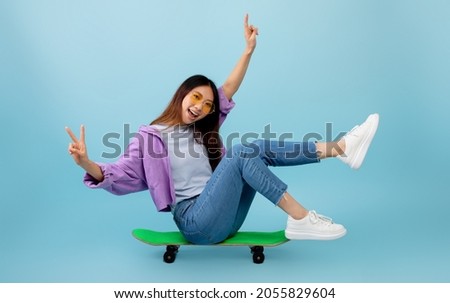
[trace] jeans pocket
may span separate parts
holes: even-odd
[[[182,221],[187,219],[187,212],[192,205],[194,205],[195,202],[197,198],[196,196],[195,198],[193,198],[181,201],[176,204],[173,213],[174,218],[176,222]]]

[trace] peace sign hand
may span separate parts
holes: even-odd
[[[258,29],[258,28],[252,25],[249,25],[248,22],[249,17],[248,14],[246,14],[244,20],[244,34],[247,45],[247,47],[252,53],[256,46],[256,36],[259,34]]]
[[[89,160],[85,143],[85,130],[84,125],[80,125],[80,139],[77,139],[77,138],[70,129],[71,128],[65,127],[65,128],[72,140],[72,143],[69,144],[68,151],[69,153],[73,158],[77,165],[84,167],[82,166],[86,165],[89,161]]]

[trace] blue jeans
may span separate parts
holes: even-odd
[[[228,151],[215,170],[203,191],[200,195],[177,203],[173,211],[175,222],[181,232],[188,241],[197,244],[211,244],[220,242],[236,233],[243,224],[255,195],[257,191],[274,204],[277,205],[288,186],[269,170],[268,166],[291,166],[320,162],[317,155],[315,143],[311,142],[294,142],[257,140],[247,145],[238,144]]]

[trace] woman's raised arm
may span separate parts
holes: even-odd
[[[243,80],[249,65],[251,57],[256,46],[256,37],[258,34],[258,28],[248,24],[248,13],[244,19],[244,35],[246,42],[246,47],[242,55],[236,65],[227,79],[223,85],[223,89],[225,94],[228,99],[232,98],[239,88]]]

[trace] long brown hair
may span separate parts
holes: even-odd
[[[174,126],[182,123],[182,115],[181,111],[183,98],[195,88],[201,86],[208,86],[212,89],[214,106],[216,110],[212,113],[197,121],[190,125],[194,130],[194,136],[197,142],[204,145],[207,151],[209,160],[212,170],[214,170],[220,162],[222,154],[222,142],[219,133],[219,116],[220,112],[219,97],[217,88],[213,81],[202,75],[194,75],[185,80],[179,87],[166,108],[160,116],[150,123],[152,125],[157,124],[161,124],[169,126]]]

